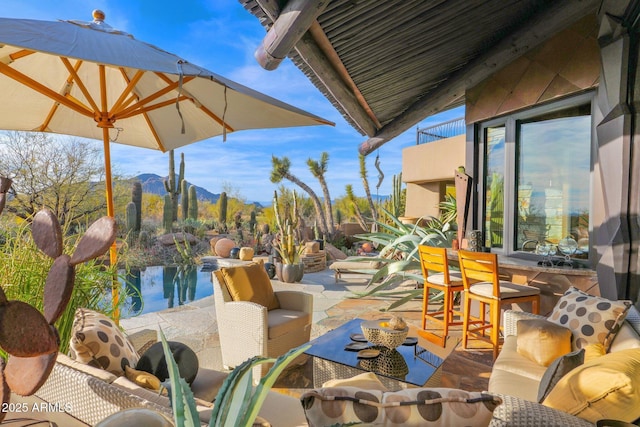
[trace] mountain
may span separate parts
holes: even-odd
[[[155,174],[148,174],[141,174],[133,178],[141,181],[143,193],[148,193],[157,194],[163,196],[167,193],[164,186],[164,181],[167,177],[162,177]],[[219,194],[214,194],[203,188],[195,185],[198,200],[208,201],[212,203],[216,203],[219,197]]]

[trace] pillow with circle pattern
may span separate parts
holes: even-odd
[[[554,307],[547,320],[572,330],[572,350],[580,349],[590,344],[597,343],[602,343],[607,351],[619,330],[631,305],[631,301],[613,301],[602,297],[590,295],[572,286],[567,290]]]
[[[125,375],[124,369],[127,365],[133,367],[138,363],[139,355],[120,329],[110,318],[101,313],[83,308],[78,308],[75,313],[70,342],[70,357],[75,360],[110,372],[119,376]]]
[[[498,397],[487,393],[473,392],[448,388],[417,388],[388,392],[344,386],[316,389],[304,393],[300,398],[309,426],[347,425],[356,424],[391,426],[487,426],[491,420],[494,409],[503,401]]]

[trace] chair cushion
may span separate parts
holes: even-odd
[[[536,295],[540,293],[539,289],[533,286],[521,285],[506,281],[500,280],[500,297],[504,299],[527,296]],[[480,296],[489,297],[493,297],[493,284],[490,282],[479,282],[474,284],[469,288],[469,292]]]
[[[630,301],[612,301],[605,298],[590,295],[574,287],[570,287],[559,300],[548,317],[550,321],[570,329],[573,334],[573,341],[572,348],[576,350],[592,343],[601,343],[608,349],[619,330],[631,305]]]
[[[502,401],[489,393],[469,392],[463,390],[442,388],[416,388],[390,392],[362,389],[354,387],[337,387],[312,390],[303,394],[301,400],[310,427],[348,424],[350,423],[371,425],[394,426],[487,426],[491,419],[493,411]]]
[[[594,423],[600,419],[615,419],[628,422],[632,422],[640,417],[640,349],[629,349],[605,355],[589,361],[571,371],[563,377],[551,391],[543,402],[544,405],[561,410]]]
[[[273,339],[288,333],[302,330],[306,327],[311,324],[311,314],[299,311],[280,309],[270,310],[267,321],[268,323],[268,338]]]
[[[523,356],[543,366],[549,366],[554,360],[563,355],[571,352],[571,340],[572,334],[570,330],[564,327],[548,321],[544,319],[529,319],[517,321],[517,352]]]
[[[224,279],[224,283],[231,297],[235,301],[250,301],[265,306],[268,310],[279,309],[279,304],[274,292],[270,280],[263,264],[259,262],[233,267],[221,267],[220,272]]]
[[[429,274],[427,278],[427,282],[437,285],[445,285],[444,278],[444,273],[436,273],[432,274]],[[460,273],[456,272],[450,272],[449,274],[450,284],[455,284],[462,285],[462,277]]]
[[[538,389],[538,393],[537,402],[541,403],[560,380],[563,377],[572,370],[584,363],[585,355],[585,349],[580,349],[557,358],[551,363],[541,379]]]
[[[168,344],[177,365],[180,375],[189,384],[193,383],[197,373],[199,365],[197,356],[193,350],[183,343],[170,341],[169,340]],[[157,342],[150,347],[140,358],[136,366],[136,370],[144,371],[152,374],[162,381],[168,380],[169,376],[162,342]]]
[[[136,366],[139,356],[133,346],[114,322],[104,314],[83,308],[78,308],[75,313],[70,342],[70,357],[77,361],[106,370],[118,376],[124,375],[124,366]]]

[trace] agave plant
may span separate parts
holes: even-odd
[[[405,224],[385,209],[381,208],[390,223],[376,221],[379,228],[378,232],[362,234],[355,236],[363,240],[369,241],[380,247],[379,256],[375,258],[367,257],[361,260],[377,261],[382,265],[369,281],[366,292],[354,293],[359,298],[370,296],[381,297],[392,297],[396,300],[386,309],[392,310],[422,295],[423,289],[417,289],[393,290],[396,286],[407,280],[414,280],[419,283],[423,283],[423,279],[418,252],[418,246],[423,245],[446,247],[451,247],[451,243],[456,235],[456,231],[451,222],[445,222],[440,218],[430,218],[425,221],[429,224],[425,227],[419,225],[424,218],[419,219],[415,224]],[[440,297],[434,294],[433,299]]]
[[[210,427],[251,427],[269,391],[283,370],[298,356],[308,349],[311,345],[306,344],[289,351],[276,359],[272,358],[256,357],[249,359],[234,369],[224,381],[216,398],[214,407],[209,424]],[[159,330],[169,373],[171,399],[174,417],[174,423],[176,427],[198,427],[200,423],[193,394],[187,382],[179,376],[177,365],[162,330]],[[267,363],[274,363],[267,374],[261,378],[257,386],[253,387],[253,367]]]

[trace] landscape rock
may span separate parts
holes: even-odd
[[[181,232],[179,233],[170,233],[162,235],[157,238],[158,242],[165,246],[173,246],[176,242],[181,243],[186,241],[190,244],[196,244],[198,241],[197,237],[192,234],[188,233]]]

